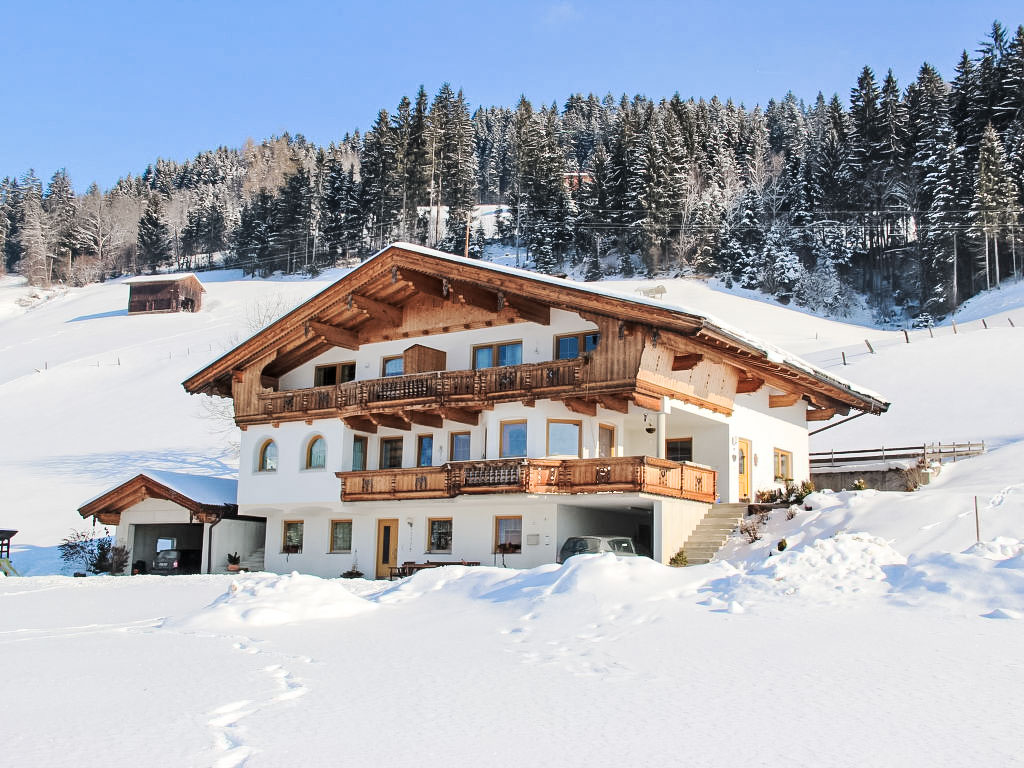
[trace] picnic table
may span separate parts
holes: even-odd
[[[478,561],[468,561],[464,560],[456,561],[428,561],[423,563],[419,563],[412,561],[407,561],[398,566],[392,566],[390,569],[389,580],[410,576],[421,570],[452,565],[477,566],[482,564]]]

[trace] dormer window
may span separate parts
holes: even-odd
[[[473,369],[518,365],[522,364],[522,341],[473,346]]]

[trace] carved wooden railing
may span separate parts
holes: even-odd
[[[341,472],[336,474],[342,481],[341,500],[346,502],[422,498],[442,498],[465,494],[506,493],[580,494],[612,492],[639,492],[711,503],[716,499],[716,474],[711,468],[700,465],[676,462],[644,456],[594,459],[504,459],[485,461],[454,462],[437,467]]]
[[[329,412],[341,416],[393,409],[397,407],[442,407],[447,404],[458,405],[474,401],[487,402],[512,401],[559,392],[570,392],[580,386],[580,360],[561,360],[546,362],[475,370],[443,371],[350,382],[328,386],[259,394],[256,413],[240,413],[237,420],[246,423],[270,419],[279,420],[300,419]]]

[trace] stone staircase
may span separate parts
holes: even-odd
[[[261,547],[242,560],[240,564],[243,569],[250,571],[260,571],[264,570],[265,564],[265,549]]]
[[[728,503],[724,504],[714,504],[689,537],[683,547],[689,565],[705,564],[710,561],[725,543],[732,532],[737,528],[749,505],[745,503]]]

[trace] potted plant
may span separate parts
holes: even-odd
[[[241,556],[236,552],[227,554],[227,570],[233,572],[240,570]]]

